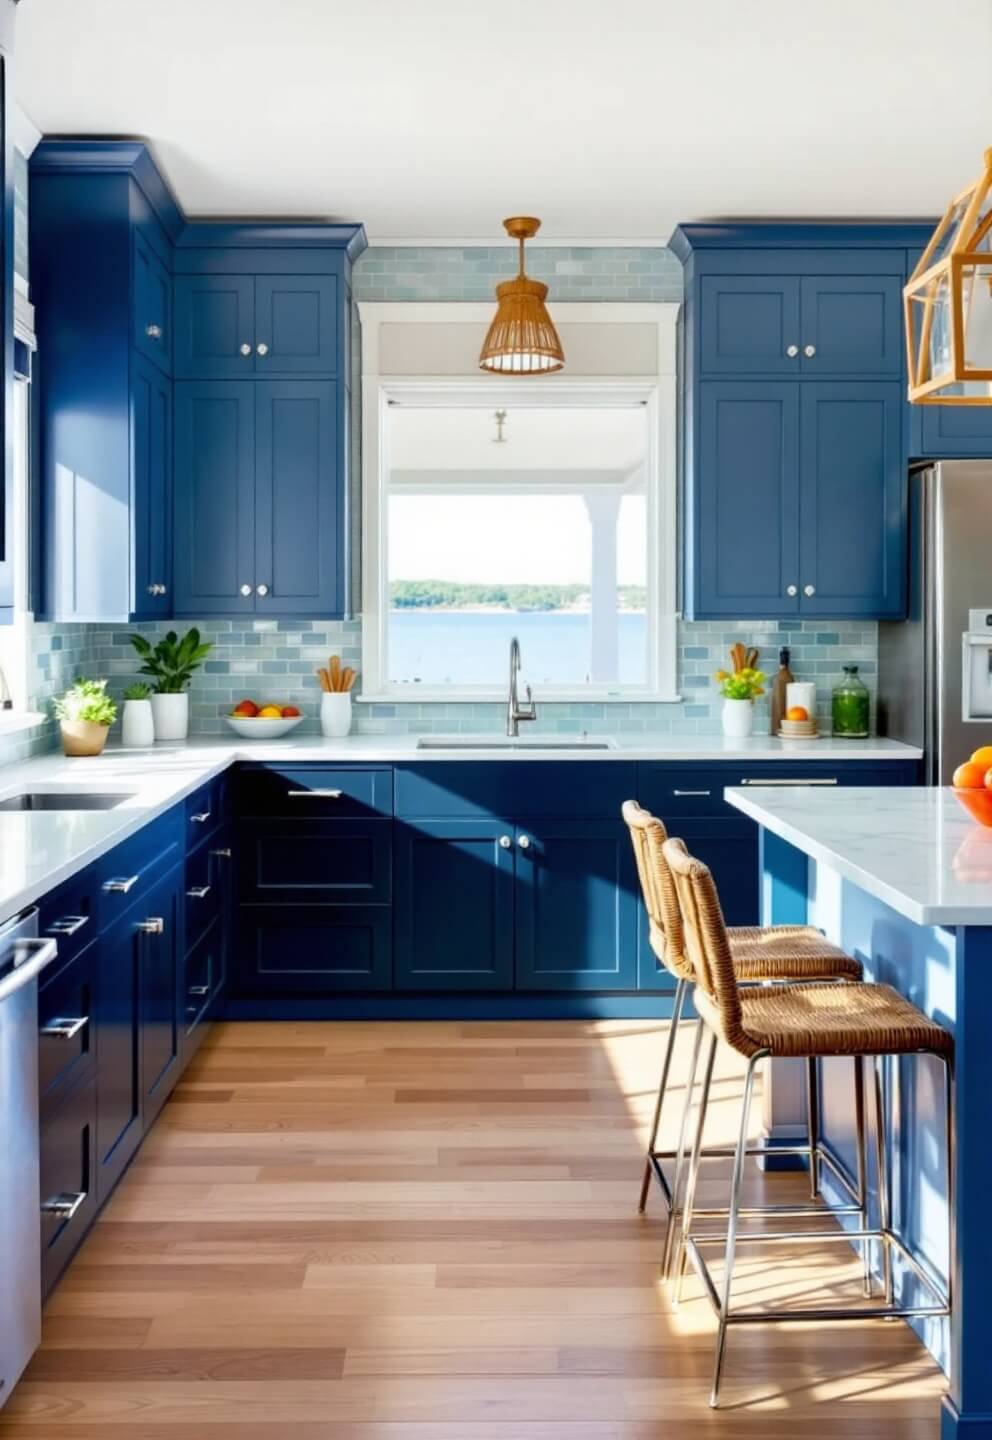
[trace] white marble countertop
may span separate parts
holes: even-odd
[[[725,797],[736,808],[817,861],[880,900],[911,921],[921,925],[992,925],[992,830],[974,821],[951,788],[895,787],[849,787],[827,790],[801,787],[789,790],[726,788]]]
[[[731,742],[718,737],[624,736],[606,750],[555,750],[417,749],[414,734],[354,736],[339,740],[305,737],[265,742],[225,738],[195,738],[181,744],[162,744],[143,751],[110,746],[101,757],[68,759],[56,753],[0,768],[0,800],[26,789],[113,792],[128,796],[117,808],[105,811],[0,812],[0,922],[33,902],[237,761],[352,763],[537,760],[544,762],[579,759],[584,763],[619,759],[688,761],[745,760],[886,760],[918,758],[920,751],[887,740],[784,742],[766,736]]]

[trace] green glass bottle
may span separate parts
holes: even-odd
[[[857,665],[844,665],[844,678],[832,691],[832,733],[836,736],[855,738],[866,738],[869,733],[869,691],[859,677]]]

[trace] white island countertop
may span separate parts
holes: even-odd
[[[128,796],[117,808],[101,811],[0,812],[0,922],[38,899],[237,761],[342,764],[434,763],[456,761],[504,763],[508,760],[606,762],[617,760],[662,762],[769,761],[914,760],[921,752],[888,740],[783,742],[765,736],[730,742],[718,737],[654,735],[630,735],[610,740],[610,748],[592,750],[459,748],[418,750],[416,735],[358,735],[336,740],[305,736],[267,742],[243,740],[231,737],[200,737],[181,744],[162,744],[147,750],[128,750],[112,745],[100,757],[68,759],[57,753],[0,768],[0,800],[24,790],[114,792]],[[547,740],[560,743],[570,737],[550,735]]]
[[[918,925],[992,925],[992,830],[973,820],[951,788],[895,787],[848,787],[826,790],[802,787],[790,790],[726,788],[728,802],[773,833]]]

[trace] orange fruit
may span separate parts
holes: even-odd
[[[258,718],[282,718],[282,712],[279,706],[272,704],[266,704],[261,707],[258,712]]]
[[[237,704],[231,713],[236,716],[245,717],[255,717],[258,712],[258,707],[251,699],[244,699]]]
[[[962,789],[979,789],[984,787],[987,767],[968,761],[958,766],[953,775],[952,783],[955,788]]]
[[[294,705],[290,704],[282,707],[281,714],[283,718],[294,718],[301,716],[301,711]]]
[[[970,763],[982,766],[984,770],[992,765],[992,745],[984,745],[975,750],[970,757]]]
[[[790,721],[795,722],[807,721],[809,717],[807,709],[800,705],[789,707],[785,714],[785,718]]]
[[[992,791],[992,766],[985,771],[984,786],[986,790]]]

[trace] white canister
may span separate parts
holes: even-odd
[[[185,740],[188,734],[189,716],[189,698],[186,692],[179,693],[156,693],[151,698],[154,727],[154,737],[156,741],[166,741]]]
[[[321,698],[320,720],[322,734],[327,737],[338,738],[346,736],[350,731],[352,720],[352,704],[350,692],[324,692]]]
[[[816,685],[810,682],[789,682],[786,687],[786,710],[799,706],[805,709],[809,718],[813,719],[816,715]]]
[[[745,738],[752,734],[754,714],[753,700],[725,698],[723,702],[722,725],[724,735],[733,738]]]
[[[153,714],[151,699],[125,699],[123,711],[122,728],[122,744],[129,748],[142,748],[149,747],[153,744],[155,737]]]

